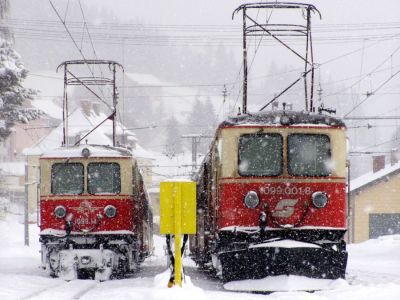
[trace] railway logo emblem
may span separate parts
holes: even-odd
[[[298,200],[299,199],[283,199],[279,201],[275,207],[274,211],[272,214],[272,216],[277,217],[288,217],[292,216],[295,210],[294,211],[294,206],[297,204]]]
[[[96,211],[101,209],[101,207],[94,207],[92,203],[86,200],[85,200],[80,203],[79,207],[71,207],[71,209],[76,211],[80,213],[86,213],[84,212],[91,213],[92,213]]]

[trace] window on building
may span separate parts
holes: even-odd
[[[400,234],[400,213],[382,213],[380,214],[369,214],[369,238],[377,238],[380,236],[387,235]]]

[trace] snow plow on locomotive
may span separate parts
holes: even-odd
[[[60,148],[44,154],[40,159],[41,180],[40,189],[40,234],[42,267],[49,270],[51,275],[68,280],[89,276],[99,280],[108,280],[112,274],[120,276],[126,273],[133,272],[144,259],[151,254],[153,248],[152,233],[152,213],[149,205],[149,201],[137,163],[131,152],[124,148],[89,145],[82,145],[66,148]]]
[[[304,112],[280,111],[273,111],[262,113],[241,115],[227,120],[220,124],[210,150],[197,176],[197,234],[191,237],[190,247],[193,258],[200,266],[213,268],[224,281],[261,278],[279,275],[297,275],[315,278],[336,279],[345,277],[347,255],[344,237],[346,230],[346,132],[344,123],[340,120],[326,115]]]

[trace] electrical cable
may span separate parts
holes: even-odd
[[[62,19],[58,11],[54,5],[51,0],[48,0],[50,4],[60,21],[63,25],[73,43],[85,62],[87,61],[87,60],[81,49],[78,45],[68,27],[66,24],[65,20]],[[92,69],[90,68],[89,64],[85,63],[85,64],[87,67],[93,78],[95,79],[95,76]],[[105,97],[103,92],[101,89],[101,92],[103,96],[104,99]],[[103,98],[104,102],[107,102],[104,100]]]
[[[386,80],[381,84],[374,90],[367,94],[365,98],[359,103],[353,107],[350,111],[345,114],[344,117],[346,117],[360,106],[364,103],[379,90],[383,87],[395,77],[399,74],[400,74],[400,70],[393,74]]]

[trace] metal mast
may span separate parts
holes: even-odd
[[[241,10],[243,14],[243,92],[243,98],[242,109],[243,113],[247,113],[247,96],[248,76],[247,53],[247,38],[252,37],[259,37],[266,36],[271,38],[290,51],[304,62],[304,72],[302,76],[304,82],[305,102],[305,110],[313,112],[315,110],[313,101],[314,91],[314,69],[315,69],[312,45],[311,26],[311,12],[317,13],[321,19],[321,15],[314,5],[302,3],[280,2],[268,2],[264,3],[249,3],[239,6],[233,13],[232,17]],[[270,24],[267,19],[264,23],[256,21],[250,13],[261,9],[267,10],[282,9],[291,9],[298,10],[303,13],[305,23],[292,23]],[[303,37],[306,39],[305,44],[305,53],[301,54],[292,47],[286,41],[282,41],[282,37]],[[260,111],[264,109],[301,80],[301,77],[292,83],[285,89],[260,109]],[[308,83],[308,75],[310,78],[310,83]]]
[[[91,130],[77,141],[75,145],[79,143],[102,124],[109,119],[113,121],[113,146],[116,146],[116,118],[117,104],[116,71],[117,66],[121,68],[124,72],[123,66],[114,61],[108,60],[73,60],[69,61],[66,61],[60,64],[57,68],[57,72],[62,67],[64,67],[64,83],[63,106],[63,146],[69,147],[68,134],[68,115],[69,117],[68,108],[68,86],[73,85],[78,85],[84,87],[99,100],[108,107],[111,112],[106,119],[99,123]],[[107,65],[112,74],[106,78],[102,73],[100,77],[90,76],[89,77],[76,75],[72,72],[73,66],[77,65],[87,65],[90,69],[89,65],[97,65],[100,69],[101,65]],[[90,87],[93,86],[105,86],[107,85],[112,86],[112,106],[111,106]]]

